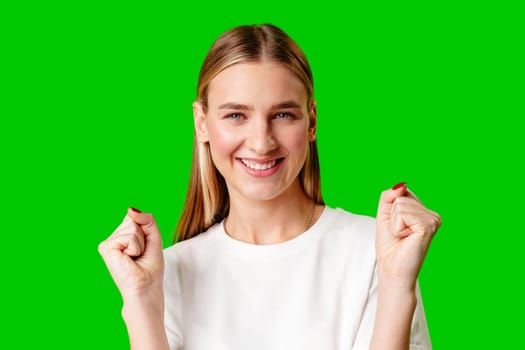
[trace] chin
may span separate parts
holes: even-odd
[[[278,189],[273,186],[262,186],[255,186],[255,188],[246,189],[241,192],[244,197],[256,201],[263,201],[272,200],[278,197],[284,192],[282,189]]]
[[[258,192],[254,193],[245,193],[244,196],[248,199],[255,201],[267,201],[275,199],[277,196],[278,198],[278,194],[272,193],[263,193]]]

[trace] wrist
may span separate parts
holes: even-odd
[[[121,293],[124,303],[128,302],[131,303],[136,303],[152,301],[158,299],[163,295],[163,282],[153,282],[145,286],[122,289]]]
[[[414,311],[417,304],[417,298],[416,294],[415,289],[403,287],[396,285],[379,284],[377,292],[378,304],[387,309],[391,309],[404,310],[411,313]]]
[[[417,303],[415,283],[408,283],[401,279],[393,277],[391,274],[384,274],[378,273],[377,290],[377,307],[373,334],[371,342],[370,349],[408,349],[409,344],[411,324]]]
[[[416,291],[416,279],[404,279],[386,272],[378,266],[377,288],[378,298],[378,302],[388,304],[394,304],[399,303],[398,307],[405,307],[410,309],[417,304]]]
[[[398,271],[393,271],[383,264],[378,262],[377,267],[377,276],[378,288],[383,288],[395,290],[400,291],[411,292],[415,292],[417,280],[417,273],[414,277],[412,274],[408,275],[408,276]]]
[[[164,312],[164,296],[162,291],[151,291],[148,293],[126,294],[123,298],[122,317],[126,323],[134,321],[138,319],[151,320],[159,320],[163,322]]]
[[[130,349],[151,350],[167,350],[169,347],[166,335],[164,321],[164,301],[162,293],[160,297],[154,298],[129,298],[125,299],[122,311],[122,316],[126,325],[130,341]]]

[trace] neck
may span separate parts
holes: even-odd
[[[298,191],[292,191],[277,198],[269,200],[261,200],[255,201],[244,198],[230,197],[230,210],[225,225],[226,232],[233,238],[251,244],[266,245],[280,243],[291,239],[303,233],[317,218],[316,211],[316,207],[311,199],[308,198],[301,189]]]

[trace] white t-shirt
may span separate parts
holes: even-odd
[[[318,221],[307,231],[289,241],[272,245],[253,245],[233,239],[225,231],[222,223],[215,225],[205,232],[165,249],[165,324],[171,350],[294,350],[337,350],[368,349],[374,324],[376,301],[375,219],[369,217],[352,214],[343,210],[326,207]],[[411,349],[431,349],[428,330],[418,290],[418,303],[412,324]]]

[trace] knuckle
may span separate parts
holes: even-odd
[[[435,226],[435,231],[437,231],[441,226],[441,221],[442,220],[438,219],[434,222]]]
[[[130,225],[126,225],[122,227],[119,227],[111,236],[116,237],[134,235],[140,234],[140,228],[137,224],[133,223],[128,224]]]
[[[382,191],[379,197],[380,202],[386,201],[389,196],[389,190],[384,190],[386,191]]]
[[[102,255],[105,250],[106,245],[106,241],[103,241],[99,243],[97,248],[99,253]]]
[[[410,205],[411,201],[411,199],[407,197],[399,197],[394,200],[393,205],[395,207],[402,207],[402,208],[407,206]]]
[[[156,225],[156,222],[154,217],[153,214],[148,214],[147,213],[148,217],[147,221],[144,226],[150,228],[148,227],[152,227]]]
[[[400,203],[397,199],[395,200],[394,201],[392,205],[392,209],[394,210],[397,210],[401,204]]]
[[[402,217],[404,217],[407,213],[405,209],[406,208],[398,207],[395,211],[395,215]]]
[[[397,197],[395,200],[396,202],[401,203],[406,203],[409,198],[405,196],[399,196],[401,197]]]
[[[130,234],[129,237],[129,243],[138,244],[139,242],[139,237],[135,234]]]
[[[393,214],[396,215],[400,215],[402,216],[408,214],[408,210],[407,206],[402,203],[395,203],[392,209],[393,209]]]
[[[139,253],[141,252],[143,244],[142,245],[142,241],[140,237],[136,235],[132,235],[129,237],[128,244],[128,249],[129,249],[138,254]]]
[[[439,227],[439,222],[437,221],[435,217],[431,217],[429,221],[428,219],[428,224],[427,224],[429,232],[434,235]]]
[[[442,221],[440,216],[436,212],[430,211],[431,219],[433,222],[437,227],[441,226]]]

